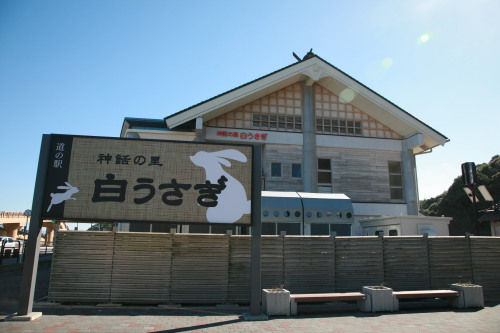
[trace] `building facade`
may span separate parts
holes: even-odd
[[[131,138],[209,142],[218,143],[244,143],[262,146],[262,189],[266,191],[318,193],[341,193],[351,199],[354,211],[350,235],[363,235],[359,221],[370,217],[418,215],[418,193],[415,157],[449,141],[447,137],[437,131],[310,51],[302,60],[162,119],[125,118],[120,137]]]

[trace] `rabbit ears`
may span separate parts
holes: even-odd
[[[228,150],[224,150],[215,152],[207,153],[208,154],[216,158],[218,162],[226,166],[231,166],[231,163],[225,159],[230,159],[242,162],[246,162],[247,158],[244,154],[237,150],[233,149],[226,149]]]
[[[59,186],[56,188],[61,189],[71,189],[73,186],[70,184],[66,182],[64,183],[68,186]]]

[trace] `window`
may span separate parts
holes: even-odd
[[[317,117],[316,120],[316,129],[317,133],[331,134],[338,135],[338,134],[345,135],[362,135],[362,121],[346,120],[342,120]]]
[[[281,163],[271,163],[271,177],[280,177],[282,176]]]
[[[330,224],[331,230],[331,232],[335,231],[337,234],[337,236],[351,236],[351,224]]]
[[[252,116],[252,125],[254,128],[265,129],[295,131],[301,131],[302,129],[301,116],[283,115],[268,114],[264,114],[254,113]]]
[[[326,235],[326,236],[330,235],[330,228],[329,224],[311,223],[311,235]]]
[[[210,225],[208,224],[194,224],[189,226],[189,233],[201,233],[206,234],[210,233]]]
[[[389,180],[390,194],[390,198],[399,200],[403,199],[403,189],[402,174],[401,161],[388,161]]]
[[[280,235],[282,231],[286,232],[286,235],[301,235],[301,224],[299,223],[262,223],[262,235]]]
[[[214,224],[210,225],[206,224],[192,224],[194,225],[189,225],[189,233],[215,234],[227,234],[228,231],[231,231],[233,235],[237,232],[235,226],[218,224]]]
[[[315,223],[311,223],[311,235],[331,235],[332,232],[334,232],[339,236],[351,236],[351,224],[339,224],[335,223],[331,224]]]
[[[276,223],[267,223],[263,222],[262,225],[262,229],[261,234],[264,235],[276,235]]]
[[[318,192],[329,193],[333,192],[332,191],[332,181],[331,164],[331,160],[329,159],[318,159]]]
[[[132,232],[151,232],[151,224],[149,223],[130,223],[129,227],[129,231]]]
[[[282,230],[286,232],[286,235],[301,235],[301,224],[299,223],[277,223],[277,234],[280,235]]]
[[[301,164],[292,164],[292,178],[300,178],[302,177],[301,172]]]

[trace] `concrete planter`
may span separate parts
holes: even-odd
[[[290,291],[283,289],[262,289],[262,309],[265,314],[269,316],[278,315],[283,315],[290,316]]]
[[[477,285],[459,284],[453,284],[449,287],[453,290],[459,291],[460,293],[459,297],[455,298],[451,301],[451,306],[459,308],[484,308],[484,301],[483,290],[482,286]]]
[[[394,311],[394,299],[393,290],[390,288],[378,286],[363,286],[362,292],[368,296],[365,304],[359,309],[366,312]]]

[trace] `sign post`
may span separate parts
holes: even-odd
[[[20,294],[17,317],[13,317],[13,319],[19,318],[19,320],[33,320],[41,316],[41,313],[34,313],[32,312],[37,273],[42,223],[42,207],[50,147],[50,135],[43,135],[34,193],[32,205],[31,220],[29,232],[29,236],[23,264],[23,271]]]
[[[260,306],[261,298],[261,234],[262,230],[261,219],[261,178],[257,176],[261,171],[261,147],[259,146],[254,147],[253,166],[253,172],[254,174],[253,181],[252,212],[251,253],[251,295],[250,312],[252,316],[261,314],[261,304]]]

